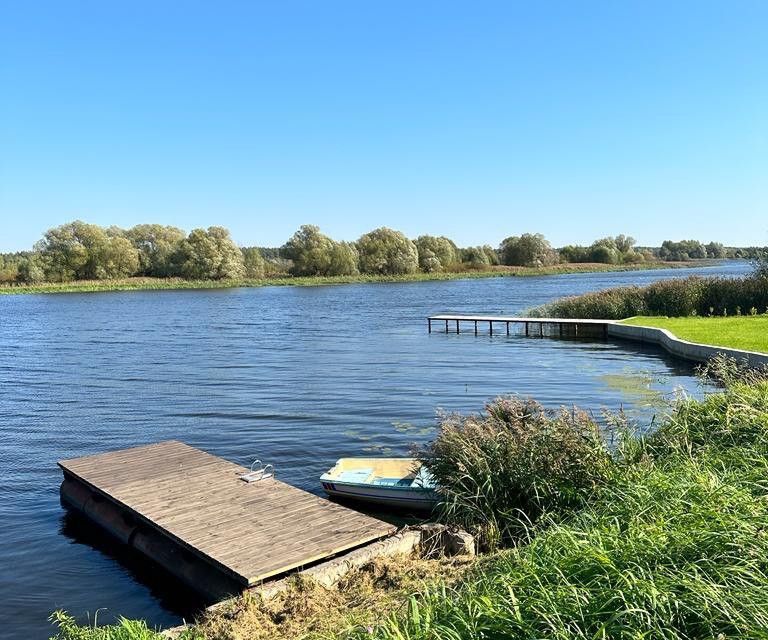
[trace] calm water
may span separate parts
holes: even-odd
[[[640,283],[689,274],[688,270],[422,283],[165,292],[0,296],[0,628],[5,638],[47,637],[51,629],[45,618],[59,606],[81,618],[98,613],[102,622],[116,615],[145,618],[157,625],[176,623],[189,612],[191,599],[178,585],[65,513],[59,502],[57,460],[175,437],[231,460],[248,464],[255,456],[275,464],[280,479],[318,493],[317,477],[340,456],[408,453],[409,444],[426,440],[434,428],[436,409],[475,411],[496,394],[530,394],[550,406],[575,404],[596,411],[623,406],[645,425],[659,407],[659,398],[679,388],[701,394],[689,367],[652,348],[608,342],[588,343],[519,337],[427,334],[425,316],[440,312],[513,314],[558,297],[621,284]],[[704,270],[708,273],[743,274],[748,265],[732,263]]]

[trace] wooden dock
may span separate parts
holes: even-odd
[[[58,462],[66,477],[61,489],[63,500],[83,513],[125,542],[138,549],[193,586],[218,597],[241,591],[262,581],[384,537],[396,531],[393,526],[271,478],[248,483],[239,478],[248,469],[177,441],[167,442]]]
[[[535,335],[543,336],[545,326],[555,330],[555,335],[563,336],[592,337],[596,335],[607,336],[607,326],[613,321],[593,319],[573,319],[475,315],[456,315],[442,314],[427,317],[429,334],[433,332],[433,323],[444,323],[445,333],[449,333],[449,328],[455,327],[455,333],[460,333],[461,323],[469,322],[474,324],[474,334],[478,336],[478,323],[488,323],[489,335],[494,336],[494,323],[504,325],[506,335],[510,335],[510,325],[522,325],[526,336]],[[532,327],[539,331],[531,331]]]

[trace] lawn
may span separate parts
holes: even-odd
[[[703,317],[654,317],[638,316],[622,321],[626,324],[664,328],[668,330],[681,339],[693,342],[753,351],[768,352],[768,315],[758,315],[756,316]]]

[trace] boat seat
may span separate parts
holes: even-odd
[[[372,468],[365,469],[342,471],[335,480],[340,482],[361,483],[365,482],[367,479],[373,472]]]
[[[394,478],[378,477],[373,479],[372,484],[380,486],[403,486],[407,487],[412,485],[412,478]]]

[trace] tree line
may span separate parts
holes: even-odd
[[[324,234],[314,225],[302,225],[282,247],[237,247],[226,228],[218,226],[192,230],[189,234],[176,227],[157,224],[141,224],[127,229],[111,226],[106,228],[77,220],[48,230],[31,251],[0,255],[0,281],[25,283],[115,279],[137,277],[200,279],[257,279],[269,275],[320,276],[342,276],[362,274],[394,275],[491,268],[498,265],[540,267],[563,263],[629,264],[658,260],[684,261],[702,258],[753,257],[760,254],[761,248],[728,249],[716,241],[705,245],[697,241],[665,241],[660,248],[639,248],[632,237],[623,235],[601,238],[588,246],[572,245],[554,249],[542,234],[526,233],[505,238],[497,248],[486,245],[461,248],[444,236],[421,235],[413,241],[400,231],[382,227],[364,234],[355,242],[337,241]]]

